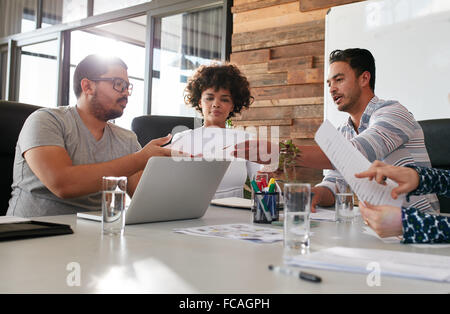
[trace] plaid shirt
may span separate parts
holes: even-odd
[[[414,208],[408,208],[402,207],[403,242],[404,243],[433,243],[450,242],[450,217],[439,216],[422,213]],[[450,197],[450,171],[448,170],[409,166],[417,171],[419,175],[419,185],[416,190],[408,194],[408,196],[434,192],[445,196]]]
[[[431,167],[430,160],[425,145],[423,131],[413,116],[406,108],[396,101],[384,101],[375,96],[371,100],[368,104],[361,118],[360,125],[357,133],[350,117],[347,122],[337,129],[371,162],[379,160],[391,165],[400,166],[413,165],[425,167]],[[439,203],[435,194],[429,194],[421,196],[411,196],[409,201],[402,204],[406,207],[415,207],[421,211],[434,212],[439,212]],[[335,183],[337,179],[343,179],[339,172],[335,170],[326,170],[324,180],[317,186],[325,186],[335,193]]]

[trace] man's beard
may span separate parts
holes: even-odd
[[[349,97],[345,97],[348,99],[346,104],[342,104],[342,106],[338,106],[338,110],[342,112],[348,112],[355,107],[356,104],[361,95],[361,91],[360,90],[356,90],[351,96],[349,99]]]
[[[119,110],[110,109],[109,111],[104,108],[97,98],[97,94],[95,93],[91,101],[91,111],[94,116],[98,119],[106,122],[120,117],[123,115],[123,111]],[[115,102],[117,103],[121,101],[126,100],[127,100],[127,97],[122,97]]]

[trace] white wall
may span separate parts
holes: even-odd
[[[450,118],[450,0],[373,0],[335,7],[330,10],[326,19],[325,64],[325,83],[327,78],[328,66],[328,56],[333,49],[360,48],[365,48],[371,51],[376,61],[376,75],[375,94],[382,99],[392,99],[397,100],[411,111],[417,120],[444,118]],[[325,89],[325,118],[330,120],[334,125],[339,124],[348,114],[338,112],[326,88]]]

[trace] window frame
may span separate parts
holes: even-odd
[[[203,1],[191,1],[194,2],[199,2],[199,6],[188,10],[182,7],[176,9],[168,8],[162,8],[148,13],[147,25],[152,25],[148,30],[147,38],[148,42],[146,46],[148,50],[146,52],[146,67],[145,80],[147,81],[144,100],[144,103],[147,104],[146,113],[151,115],[152,99],[152,87],[153,79],[152,75],[153,67],[153,58],[155,34],[154,33],[156,20],[183,13],[195,12],[211,8],[220,7],[214,2],[208,4],[210,5],[200,5]],[[229,51],[227,52],[226,37],[224,33],[227,29],[227,19],[223,19],[224,23],[222,30],[222,52],[221,50],[222,61],[229,60]],[[229,3],[232,1],[218,1],[222,2],[223,12],[230,8]],[[231,40],[231,33],[230,38]]]
[[[37,16],[36,30],[0,38],[0,49],[7,47],[8,55],[6,81],[5,99],[9,101],[17,101],[19,95],[20,77],[20,55],[22,47],[56,39],[58,43],[57,60],[57,94],[55,98],[57,106],[68,106],[71,89],[70,84],[70,54],[71,32],[131,18],[143,15],[147,15],[145,74],[144,78],[147,82],[144,89],[144,114],[151,114],[151,104],[152,80],[151,75],[153,67],[153,43],[155,19],[187,12],[193,12],[215,7],[223,6],[224,17],[223,21],[222,54],[223,61],[228,60],[231,48],[232,17],[231,10],[232,0],[157,0],[122,9],[93,16],[93,0],[88,0],[88,17],[77,21],[40,28],[42,20],[42,14]],[[42,7],[42,0],[37,0],[36,7]]]

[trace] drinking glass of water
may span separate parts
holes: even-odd
[[[310,184],[296,183],[289,183],[284,185],[284,252],[285,256],[289,256],[301,254],[305,254],[309,252],[310,237],[310,217],[311,195],[311,188]]]
[[[115,235],[122,235],[124,230],[125,222],[125,208],[127,184],[127,177],[102,177],[102,229],[104,234]]]
[[[335,206],[336,214],[336,222],[353,222],[355,217],[354,202],[353,193],[350,187],[345,180],[341,180],[337,179],[336,182]]]

